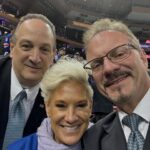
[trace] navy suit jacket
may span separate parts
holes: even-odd
[[[118,114],[115,111],[99,121],[86,132],[83,137],[82,142],[83,150],[127,150],[127,145],[124,133],[122,128],[121,125]],[[149,150],[150,148],[150,127],[149,127],[144,145],[144,149],[142,150]]]
[[[0,58],[0,150],[2,149],[2,146],[6,129],[8,118],[9,106],[10,96],[10,92],[11,74],[11,60],[9,56],[7,56],[3,58]],[[35,102],[32,109],[26,124],[24,129],[23,136],[23,137],[36,132],[37,128],[38,127],[39,127],[41,123],[46,116],[45,107],[43,99],[41,96],[40,91],[39,92],[35,100]]]

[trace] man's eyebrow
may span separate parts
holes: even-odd
[[[20,42],[20,43],[22,42],[33,43],[29,40],[25,39],[21,39]]]

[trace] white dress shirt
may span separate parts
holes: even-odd
[[[24,99],[23,102],[25,109],[25,118],[26,120],[24,121],[27,121],[28,118],[34,104],[35,100],[36,97],[39,91],[39,85],[37,85],[31,88],[25,89],[25,90],[27,94],[27,99]],[[11,105],[12,106],[14,102],[14,98],[15,98],[17,94],[23,90],[23,88],[19,82],[13,69],[12,67],[11,72],[11,84],[10,97],[11,95],[10,107],[11,109]]]
[[[140,116],[145,120],[143,121],[139,124],[138,128],[142,135],[143,135],[144,139],[146,138],[147,133],[150,122],[150,89],[149,89],[143,98],[140,102],[136,107],[133,112],[134,113]],[[124,116],[128,115],[125,112],[119,111],[119,118],[121,122],[121,124],[122,126],[127,142],[131,131],[130,128],[125,125],[122,124],[122,120],[124,117]]]

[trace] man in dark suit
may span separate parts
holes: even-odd
[[[85,32],[84,37],[84,42],[86,50],[87,64],[83,65],[85,69],[91,70],[94,79],[97,87],[100,92],[104,95],[108,97],[117,107],[117,111],[110,114],[99,121],[86,132],[83,138],[83,150],[88,150],[149,150],[150,144],[150,129],[149,125],[150,119],[150,110],[149,112],[150,104],[150,99],[149,101],[150,93],[150,79],[147,71],[148,69],[148,64],[144,50],[141,48],[138,40],[127,26],[121,22],[109,18],[105,18],[97,21],[92,25],[90,29]]]
[[[14,97],[21,91],[24,89],[27,94],[27,98],[23,102],[25,109],[25,122],[22,136],[26,136],[32,133],[36,132],[37,128],[41,123],[46,116],[45,108],[43,100],[40,93],[39,84],[44,74],[48,68],[53,62],[55,47],[55,28],[53,24],[44,16],[39,14],[28,14],[21,18],[11,39],[11,50],[10,55],[0,59],[0,119],[0,149],[2,149],[6,130],[8,121],[8,115],[12,105]]]

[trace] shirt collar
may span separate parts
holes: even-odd
[[[17,78],[13,68],[11,70],[11,100],[13,100],[19,92],[21,92],[23,89]]]
[[[150,122],[150,110],[149,112],[150,106],[150,88],[149,88],[145,95],[139,103],[135,109],[134,112],[135,113],[142,117],[143,118],[148,122]]]
[[[149,101],[150,97],[150,88],[149,88],[145,95],[136,107],[133,112],[134,113],[140,116],[144,119],[146,120],[144,121],[150,122],[150,110],[149,112],[150,106],[150,99]],[[119,117],[121,121],[124,117],[125,116],[128,114],[122,111],[119,111]]]
[[[35,100],[36,97],[39,91],[39,84],[31,88],[25,89],[27,94],[27,99],[31,101],[34,100]]]

